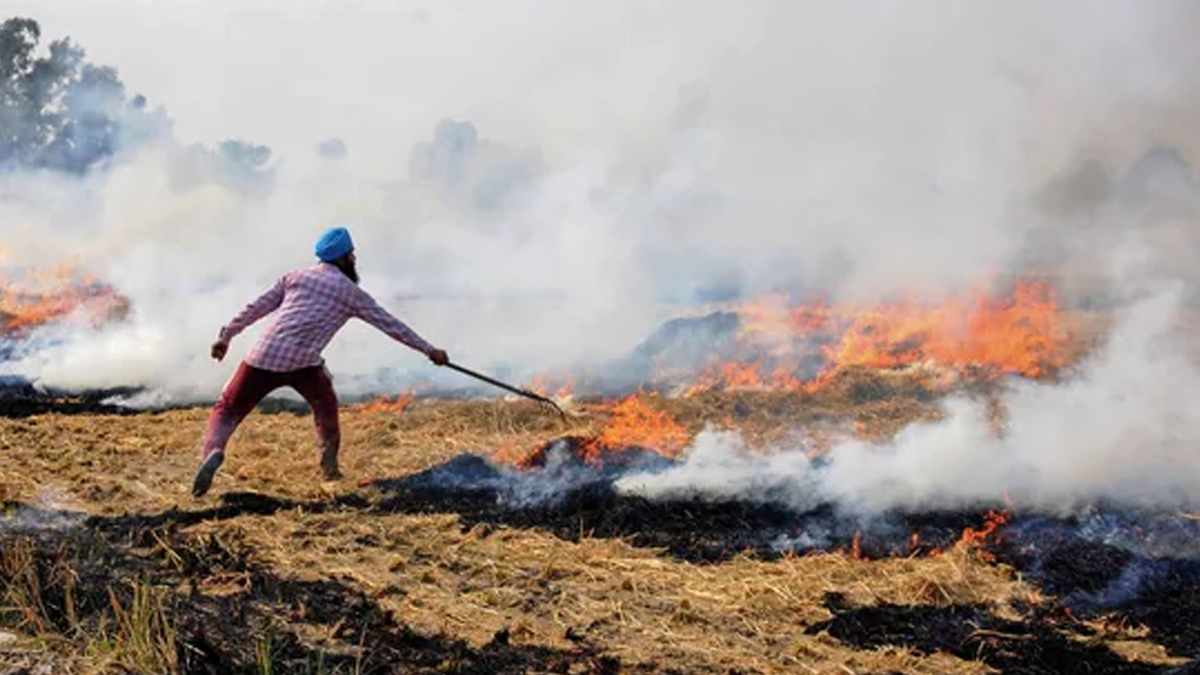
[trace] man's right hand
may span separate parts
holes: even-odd
[[[228,350],[228,343],[221,340],[216,340],[211,347],[211,357],[218,361],[222,361]]]
[[[438,366],[444,366],[449,363],[449,358],[445,351],[440,349],[434,349],[428,353],[429,359]]]

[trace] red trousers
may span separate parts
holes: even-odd
[[[340,432],[338,414],[338,401],[329,375],[323,365],[282,372],[268,371],[250,366],[242,362],[226,386],[210,414],[203,441],[203,454],[205,458],[217,451],[223,451],[230,437],[245,418],[269,393],[281,387],[290,387],[300,394],[313,411],[317,434],[324,458],[336,458],[340,443]]]

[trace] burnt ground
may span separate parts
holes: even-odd
[[[792,553],[841,548],[849,550],[863,525],[840,519],[833,509],[824,506],[801,514],[773,504],[693,499],[654,500],[619,494],[608,484],[596,483],[570,490],[553,502],[511,506],[497,504],[495,492],[466,490],[450,495],[442,488],[396,488],[373,507],[388,512],[419,513],[451,512],[460,516],[464,529],[480,525],[538,529],[569,541],[578,541],[581,537],[620,538],[636,546],[660,549],[674,558],[695,563],[718,563],[746,553],[768,560]],[[872,558],[926,551],[953,543],[967,526],[978,527],[983,519],[980,513],[966,514],[926,514],[904,518],[904,523],[884,522],[879,533],[868,532],[859,537],[858,546],[863,556]],[[924,532],[917,547],[909,548],[907,532]],[[810,542],[802,538],[809,532],[818,536]],[[903,525],[913,528],[901,535]]]
[[[619,538],[635,546],[657,549],[676,559],[694,563],[719,563],[744,553],[768,560],[807,551],[855,548],[865,558],[926,554],[955,543],[966,528],[982,529],[987,518],[979,512],[896,514],[859,522],[826,505],[801,513],[776,504],[700,498],[657,500],[623,494],[614,489],[609,476],[589,473],[551,493],[550,484],[518,491],[490,482],[499,476],[481,458],[463,454],[439,467],[404,478],[373,480],[368,491],[341,495],[328,500],[296,500],[255,492],[224,493],[219,506],[198,510],[173,509],[157,513],[88,519],[88,526],[115,533],[168,525],[190,525],[205,521],[230,519],[245,515],[266,515],[298,509],[314,514],[349,508],[367,513],[457,515],[464,532],[483,525],[485,530],[501,527],[538,530],[575,543],[582,538]],[[446,479],[447,468],[456,478]]]
[[[1045,591],[1061,598],[1064,606],[1071,608],[1077,617],[1088,618],[1114,612],[1132,623],[1146,626],[1154,640],[1165,647],[1173,655],[1194,658],[1200,657],[1200,560],[1143,556],[1103,542],[1077,540],[1054,542],[1038,560],[1025,556],[1010,556],[1011,561],[1022,566]]]
[[[1067,536],[1036,540],[1044,531],[1042,517],[1030,516],[1040,527],[1027,528],[1019,517],[1009,527],[1001,526],[984,547],[1000,561],[1012,564],[1055,600],[1048,606],[1031,611],[1023,621],[997,617],[979,605],[923,606],[876,605],[868,607],[849,607],[836,593],[827,597],[826,606],[835,617],[806,629],[811,633],[823,631],[860,649],[900,644],[923,654],[945,651],[967,659],[979,659],[1005,673],[1035,674],[1064,673],[1200,673],[1200,560],[1150,556],[1106,543]],[[1105,645],[1082,620],[1100,618],[1146,627],[1149,639],[1164,646],[1169,655],[1195,661],[1172,670],[1126,660]]]
[[[52,532],[9,534],[0,546],[0,558],[10,562],[26,550],[33,555],[26,565],[0,564],[0,589],[10,598],[15,588],[28,588],[32,579],[40,618],[62,634],[94,628],[111,608],[110,589],[124,606],[132,596],[128,579],[138,579],[147,586],[171,588],[163,608],[175,624],[174,648],[180,672],[189,675],[262,673],[263,649],[268,651],[275,672],[455,673],[616,672],[621,662],[601,654],[578,637],[573,651],[511,643],[503,630],[482,647],[472,647],[460,640],[419,635],[365,594],[339,578],[308,581],[283,578],[251,562],[239,542],[190,538],[173,528],[126,531],[124,541],[114,541],[114,532],[73,528]],[[312,647],[297,634],[304,626],[338,626],[329,636],[360,647],[362,654]],[[219,594],[195,592],[201,580],[223,575],[242,579],[241,592]],[[0,626],[14,626],[22,616],[21,607],[0,607]],[[68,589],[63,570],[70,570],[75,579]],[[158,542],[156,547],[140,546],[151,540]]]
[[[1104,644],[1088,644],[1086,632],[1065,630],[1063,620],[1036,615],[1022,622],[996,617],[985,608],[971,605],[931,606],[878,605],[866,607],[845,607],[839,597],[829,597],[825,606],[835,615],[832,619],[810,626],[806,632],[813,634],[824,631],[839,640],[863,649],[873,649],[888,646],[903,646],[923,655],[946,651],[967,660],[980,660],[1001,672],[1016,675],[1068,675],[1102,673],[1117,675],[1147,675],[1171,672],[1170,668],[1125,660]]]
[[[1131,623],[1148,627],[1151,637],[1173,655],[1200,659],[1200,557],[1195,552],[1200,540],[1196,521],[1169,514],[1154,516],[1101,510],[1090,517],[1057,520],[1032,516],[1024,520],[1015,520],[992,546],[999,559],[1021,570],[1045,592],[1057,598],[1081,620],[1113,613]],[[1106,523],[1102,529],[1094,528],[1097,521]]]
[[[51,413],[68,415],[111,414],[134,415],[140,411],[108,401],[114,397],[129,395],[137,390],[125,388],[75,392],[39,389],[23,379],[0,376],[0,417],[18,419]]]
[[[870,558],[924,553],[953,544],[967,527],[980,528],[985,520],[980,512],[941,512],[887,514],[862,520],[822,504],[802,513],[774,501],[713,500],[702,496],[670,499],[650,499],[617,491],[612,481],[632,470],[665,468],[674,463],[655,453],[634,448],[608,452],[604,465],[584,465],[575,453],[577,447],[571,443],[565,457],[543,458],[531,472],[504,473],[481,457],[465,453],[439,465],[403,478],[376,480],[370,483],[377,496],[370,508],[393,513],[455,513],[467,529],[479,525],[534,528],[574,542],[582,536],[623,539],[636,546],[660,549],[678,559],[696,563],[716,563],[747,552],[765,559],[809,551],[856,547],[862,556]]]

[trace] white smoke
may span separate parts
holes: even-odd
[[[27,505],[19,504],[12,508],[6,509],[6,513],[0,518],[0,532],[8,533],[19,532],[25,533],[69,530],[79,528],[86,515],[66,489],[56,485],[41,485]]]
[[[1047,226],[1072,255],[1097,239],[1086,222],[1067,225],[1030,207],[1030,196],[1078,159],[1091,157],[1123,168],[1156,142],[1193,152],[1200,140],[1190,117],[1197,86],[1186,64],[1196,62],[1193,3],[1062,2],[971,5],[947,1],[816,6],[784,0],[567,3],[533,0],[504,3],[434,3],[413,10],[375,1],[117,3],[113,0],[7,1],[4,12],[38,18],[47,38],[68,35],[88,50],[89,61],[116,66],[127,85],[166,107],[176,136],[87,181],[12,175],[0,206],[0,240],[32,264],[70,255],[134,300],[132,322],[97,332],[51,333],[15,369],[52,386],[146,385],[179,396],[214,396],[232,367],[208,360],[207,348],[218,328],[284,270],[310,263],[312,240],[330,223],[347,223],[359,244],[364,287],[463,364],[528,373],[621,356],[671,311],[706,288],[724,283],[749,294],[780,283],[836,282],[845,294],[872,294],[905,283],[931,292],[962,287],[1029,254],[1031,233]],[[326,354],[343,393],[394,382],[387,370],[459,381],[364,325],[351,324]],[[191,142],[213,147],[229,137],[265,144],[273,150],[269,181],[218,180],[180,159]],[[247,350],[261,325],[235,341],[231,362]],[[1136,275],[1167,269],[1152,255]],[[1182,249],[1156,239],[1155,256]],[[442,119],[469,121],[474,128],[438,126]],[[344,142],[345,154],[328,152],[331,137]]]
[[[1005,401],[1008,419],[1006,431],[998,437],[989,425],[986,407],[964,398],[947,400],[945,419],[906,427],[890,442],[881,446],[857,440],[841,443],[812,463],[803,449],[776,448],[774,453],[749,452],[737,435],[702,433],[681,465],[659,474],[642,474],[622,479],[620,489],[650,496],[700,496],[778,501],[802,509],[829,502],[853,511],[952,509],[996,506],[1011,500],[1020,508],[1067,512],[1100,503],[1163,508],[1195,506],[1200,500],[1200,367],[1178,347],[1180,299],[1178,289],[1168,289],[1136,304],[1125,313],[1111,340],[1078,377],[1059,385],[1015,382]]]
[[[779,449],[764,452],[751,450],[738,432],[705,429],[698,435],[684,456],[682,463],[667,470],[631,474],[618,480],[615,484],[620,491],[654,498],[687,497],[699,496],[714,499],[777,502],[802,511],[821,504],[828,498],[821,490],[818,471],[814,469],[807,453],[802,449]]]

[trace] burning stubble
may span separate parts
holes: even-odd
[[[912,424],[884,443],[850,439],[816,455],[807,448],[777,447],[768,452],[749,448],[736,433],[705,431],[682,456],[682,464],[661,472],[626,476],[617,485],[628,493],[658,497],[699,496],[705,498],[779,502],[803,510],[827,503],[865,514],[896,510],[908,512],[981,508],[1010,505],[1039,512],[1066,514],[1104,504],[1133,509],[1195,508],[1200,488],[1200,459],[1192,449],[1200,438],[1200,370],[1179,347],[1182,307],[1178,289],[1168,289],[1124,311],[1108,342],[1080,366],[1080,374],[1057,383],[1011,382],[1003,401],[1006,417],[999,431],[988,405],[958,394],[945,401],[945,419]]]

